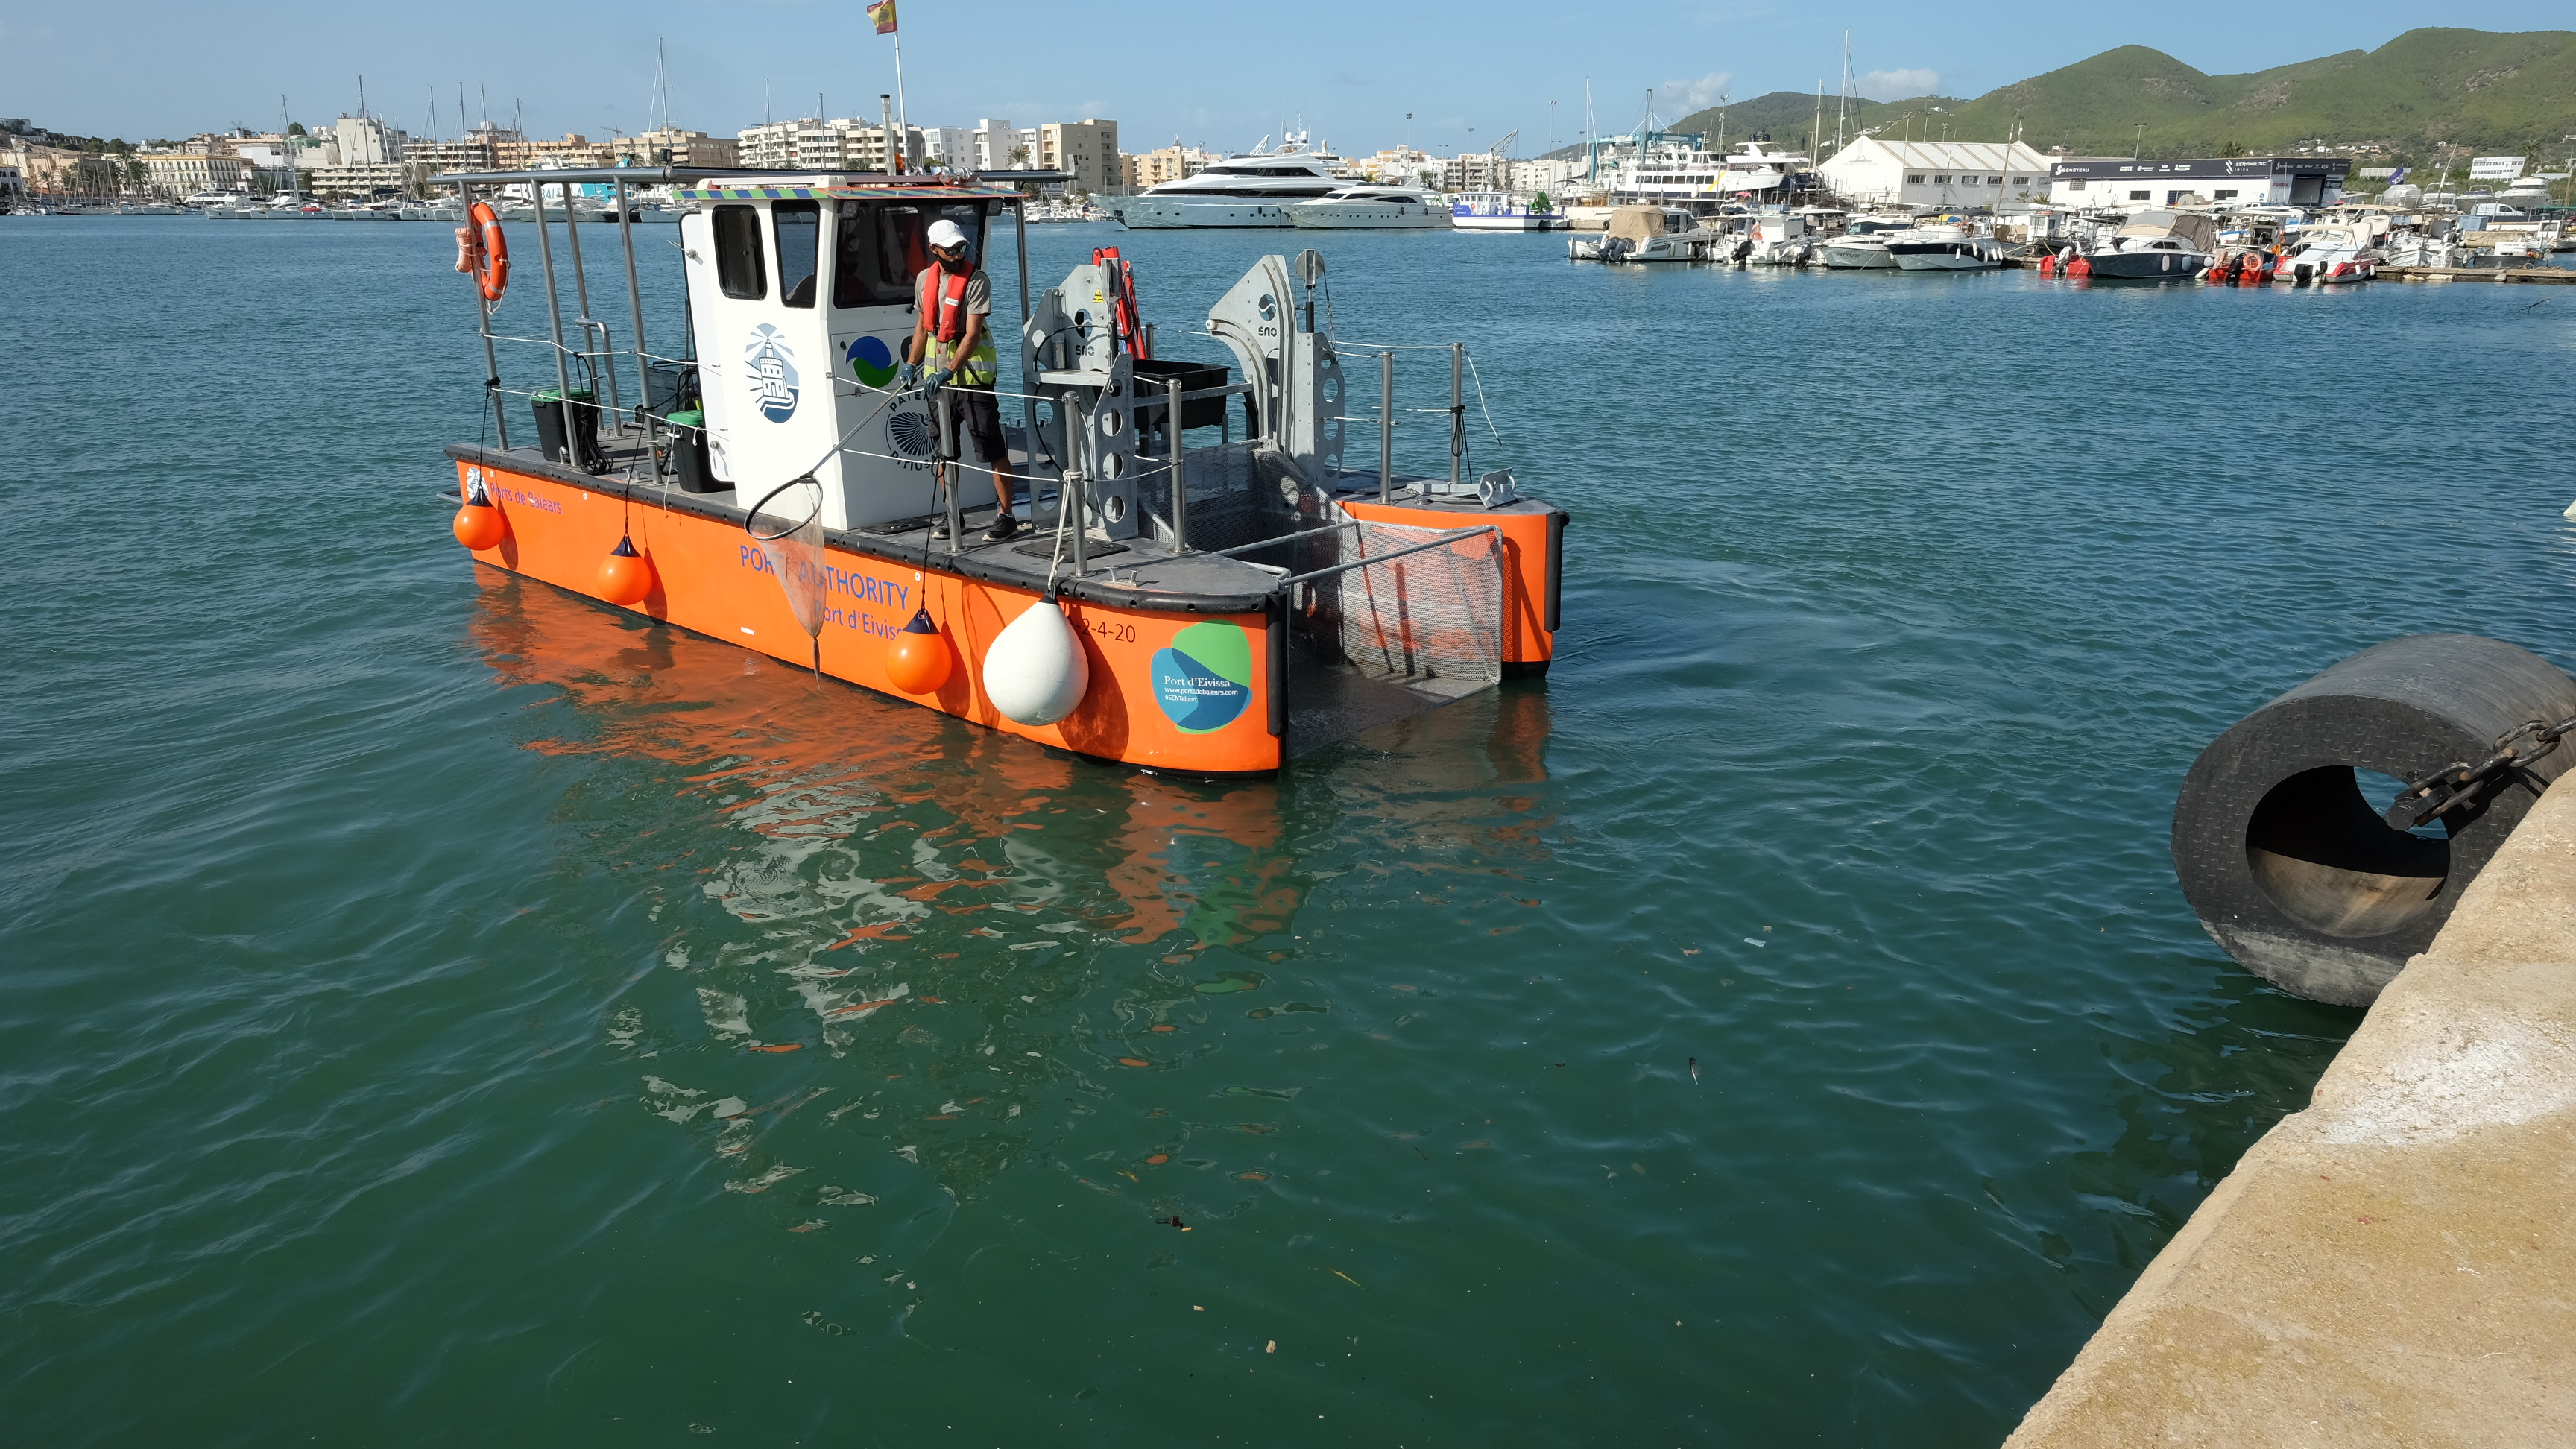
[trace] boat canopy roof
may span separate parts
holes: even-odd
[[[2122,237],[2150,238],[2173,235],[2203,251],[2211,250],[2216,240],[2216,224],[2205,214],[2155,210],[2136,213],[2129,222],[2118,229],[2115,235]]]
[[[567,168],[442,174],[432,184],[485,185],[594,185],[624,182],[636,188],[667,185],[675,188],[675,195],[688,200],[785,199],[947,199],[966,198],[1021,199],[1022,193],[1002,181],[1065,179],[1061,172],[1015,172],[981,176],[937,176],[927,173],[855,173],[663,166],[657,167]]]

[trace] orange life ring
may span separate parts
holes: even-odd
[[[508,284],[510,268],[508,249],[498,216],[488,203],[476,200],[468,210],[468,236],[461,236],[459,270],[471,272],[486,302],[500,302]]]

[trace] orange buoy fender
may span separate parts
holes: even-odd
[[[598,574],[599,596],[608,602],[622,606],[638,604],[651,593],[655,580],[651,564],[634,549],[630,537],[622,536],[619,544],[602,563]]]
[[[457,513],[452,524],[452,532],[460,543],[471,551],[480,552],[497,547],[507,535],[507,522],[502,512],[493,502],[477,470],[468,470],[475,475],[468,488],[464,504]]]
[[[940,689],[953,672],[954,658],[950,645],[923,608],[917,608],[913,617],[888,645],[885,670],[892,685],[908,695],[929,695]]]
[[[2065,270],[2068,277],[2090,277],[2092,269],[2088,258],[2079,255],[2070,262]]]
[[[2041,276],[2046,277],[2053,276],[2057,269],[2057,258],[2053,253],[2042,258],[2038,270]]]
[[[509,280],[510,266],[507,245],[497,213],[488,203],[476,200],[468,210],[468,227],[461,231],[459,269],[473,275],[486,302],[500,302]],[[466,232],[471,232],[471,267],[467,266]]]
[[[1073,713],[1087,692],[1089,677],[1088,655],[1057,601],[1044,598],[1021,613],[989,645],[982,672],[985,692],[999,713],[1018,723],[1035,726],[1054,723]]]

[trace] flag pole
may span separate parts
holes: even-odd
[[[897,170],[908,171],[910,162],[908,143],[908,117],[905,110],[899,26],[894,33],[895,55],[897,118],[898,136],[889,138],[889,148],[903,156]]]

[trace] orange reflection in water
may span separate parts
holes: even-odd
[[[1280,848],[1279,791],[1274,782],[1198,785],[1072,759],[714,641],[622,614],[503,571],[477,566],[479,598],[468,632],[501,683],[559,689],[594,732],[585,738],[556,735],[523,746],[542,753],[656,759],[687,769],[690,790],[737,797],[720,808],[760,834],[779,837],[840,836],[853,828],[849,800],[861,788],[901,805],[930,802],[955,822],[938,835],[958,841],[1045,830],[1075,800],[1119,817],[1098,870],[1127,909],[1106,922],[1129,941],[1145,943],[1187,926],[1204,943],[1234,942],[1285,929],[1306,893]],[[1173,869],[1172,843],[1182,837],[1225,842],[1229,856],[1200,891]]]

